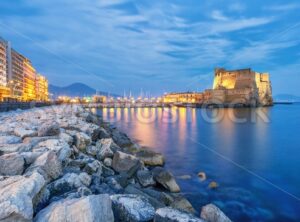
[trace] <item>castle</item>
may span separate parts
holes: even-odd
[[[230,70],[226,70],[223,68],[216,68],[215,73],[213,85],[213,89],[207,92],[211,94],[208,97],[211,103],[215,101],[219,103],[230,104],[242,104],[256,106],[268,106],[273,104],[272,93],[272,89],[270,79],[268,73],[259,73],[254,71],[249,68],[248,69]]]
[[[246,69],[232,70],[227,70],[223,68],[216,68],[214,77],[213,88],[205,91],[201,93],[196,92],[176,93],[171,93],[167,94],[163,97],[165,103],[184,103],[207,104],[235,105],[238,104],[245,106],[271,106],[273,103],[271,82],[268,73],[260,73],[252,71],[250,68]]]

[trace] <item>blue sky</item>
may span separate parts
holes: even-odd
[[[133,93],[138,94],[141,90],[156,95],[165,92],[174,91],[201,90],[212,87],[213,69],[218,66],[229,69],[250,67],[257,71],[271,73],[274,94],[287,93],[300,95],[300,0],[247,0],[243,1],[227,0],[105,0],[0,0],[0,36],[12,42],[14,48],[31,59],[38,71],[47,76],[52,84],[63,86],[75,82],[83,82],[97,89],[121,94],[131,89]]]

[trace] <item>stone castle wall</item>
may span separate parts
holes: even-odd
[[[215,76],[213,86],[213,90],[210,92],[206,92],[210,94],[209,98],[209,102],[234,103],[241,103],[247,105],[272,105],[273,102],[272,97],[272,91],[270,79],[268,73],[261,73],[255,72],[250,69],[230,70],[226,70],[222,68],[216,68],[215,71]]]

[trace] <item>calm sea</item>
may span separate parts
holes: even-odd
[[[176,176],[183,193],[191,202],[196,210],[200,211],[201,206],[212,202],[222,209],[233,221],[300,221],[300,104],[278,105],[268,108],[246,109],[216,109],[176,108],[150,108],[100,109],[96,111],[102,115],[104,119],[111,122],[141,144],[165,155],[166,159],[166,167]],[[204,171],[208,178],[204,181],[200,181],[197,174]],[[218,188],[212,190],[207,187],[212,180],[218,184]],[[190,179],[182,179],[184,175],[190,175]]]

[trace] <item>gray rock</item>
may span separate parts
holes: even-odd
[[[112,165],[113,169],[119,173],[129,173],[133,175],[136,172],[140,165],[140,162],[135,156],[121,152],[120,153],[119,151],[115,153],[113,158]]]
[[[110,167],[112,166],[112,159],[110,158],[105,158],[103,162],[105,166]]]
[[[112,158],[114,154],[117,150],[120,150],[120,148],[115,144],[111,138],[105,138],[107,139],[102,139],[97,142],[96,146],[98,149],[97,154],[97,158],[102,161],[103,160],[106,158]]]
[[[0,136],[0,144],[12,144],[21,143],[22,141],[21,137],[13,136],[9,135],[11,136],[6,135],[4,136]]]
[[[86,153],[90,155],[95,157],[97,155],[98,149],[96,146],[93,146],[91,145],[86,148]]]
[[[113,207],[113,211],[116,219],[118,221],[131,222],[135,222],[150,221],[154,218],[155,212],[155,210],[153,206],[149,203],[147,199],[141,196],[137,195],[112,195],[111,198]]]
[[[76,199],[68,199],[55,202],[43,210],[38,213],[34,220],[36,222],[64,222],[68,221],[77,222],[114,222],[114,217],[111,204],[111,201],[108,195],[102,194],[104,195],[93,195]]]
[[[92,195],[92,191],[86,187],[79,187],[77,191],[78,196],[81,197]]]
[[[161,167],[156,167],[152,170],[154,177],[154,179],[160,184],[171,192],[180,192],[180,188],[176,182],[174,176],[169,172],[165,170]]]
[[[26,166],[27,165],[29,165],[33,163],[37,158],[43,154],[43,152],[23,152],[19,154],[24,158]]]
[[[102,184],[94,185],[95,184],[91,185],[91,189],[94,194],[111,194],[109,195],[115,194],[115,192],[110,186],[105,183],[100,183]]]
[[[74,159],[76,160],[71,160],[69,161],[67,166],[70,167],[84,168],[87,163],[90,161],[86,159]]]
[[[147,149],[140,149],[136,154],[136,155],[145,165],[152,166],[163,166],[165,162],[164,157],[162,154],[154,152],[154,151]]]
[[[128,137],[127,135],[123,133],[116,129],[113,129],[112,132],[112,137],[114,141],[118,146],[123,147],[129,146],[133,143],[132,142]]]
[[[93,114],[89,113],[86,117],[86,122],[91,123],[93,123],[98,125],[99,124],[99,120],[97,116]]]
[[[91,143],[91,138],[86,134],[82,132],[78,132],[77,134],[76,132],[75,141],[75,145],[79,150],[84,151],[85,151],[86,147],[90,145]]]
[[[34,172],[31,176],[27,177],[28,176],[12,176],[0,181],[0,221],[5,221],[9,222],[10,221],[27,222],[32,220],[33,214],[33,205],[36,200],[38,194],[44,186],[46,182],[43,177],[43,176],[36,172]]]
[[[91,175],[95,173],[97,173],[97,175],[101,176],[102,172],[102,165],[98,160],[94,160],[93,162],[86,164],[86,165],[83,170],[86,172]]]
[[[63,194],[71,191],[75,189],[77,190],[80,187],[86,186],[88,187],[89,186],[91,182],[91,178],[88,174],[84,173],[80,173],[79,175],[74,173],[69,173],[67,174],[66,174],[61,178],[47,185],[47,187],[50,192],[51,196],[59,196]]]
[[[99,129],[99,133],[98,136],[99,134],[99,139],[108,138],[110,138],[110,134],[103,128],[102,127]]]
[[[137,178],[139,182],[143,187],[153,186],[157,183],[154,180],[152,172],[147,170],[139,170],[137,173]]]
[[[5,153],[3,154],[18,152],[27,152],[32,150],[32,145],[30,144],[19,143],[17,144],[0,144],[0,153]]]
[[[64,140],[58,139],[49,139],[39,143],[34,147],[33,151],[38,152],[45,152],[49,150],[55,151],[57,155],[59,160],[63,162],[64,162],[72,155],[72,151],[69,145]]]
[[[180,194],[171,194],[171,195],[173,199],[172,203],[169,205],[173,208],[181,210],[188,213],[194,214],[196,212],[195,210],[189,201]]]
[[[81,182],[83,185],[88,187],[89,185],[90,187],[91,181],[91,176],[90,176],[86,173],[82,172],[84,173],[80,173],[79,176],[79,178]]]
[[[45,186],[37,195],[35,198],[34,204],[33,207],[35,213],[46,207],[49,203],[50,194],[49,190]]]
[[[106,178],[105,180],[106,184],[110,187],[110,189],[114,191],[114,193],[122,193],[123,191],[123,187],[120,183],[120,180],[117,180],[119,179],[113,176],[110,177]]]
[[[133,194],[142,196],[146,198],[152,206],[156,209],[160,208],[165,207],[165,204],[161,201],[160,200],[153,197],[146,193],[141,189],[139,188],[135,185],[129,184],[125,189],[125,193],[128,194]]]
[[[14,134],[17,136],[22,138],[23,140],[26,137],[32,137],[37,136],[37,131],[27,129],[21,128],[17,128],[14,130]]]
[[[192,215],[192,214],[185,213],[176,209],[175,209],[168,207],[164,207],[166,208],[161,208],[157,210],[156,211],[154,219],[154,222],[205,222],[205,221]]]
[[[205,205],[207,206],[202,207],[201,214],[201,218],[208,222],[231,222],[231,221],[219,208],[212,204]]]
[[[105,177],[107,177],[115,175],[115,171],[110,168],[103,165],[102,166],[102,175]]]
[[[51,122],[52,123],[48,122],[50,123],[45,123],[40,126],[38,130],[38,135],[39,137],[50,136],[54,136],[59,135],[60,131],[60,129],[59,124],[54,122],[55,123]]]
[[[52,137],[27,137],[23,139],[23,143],[28,144],[29,144],[33,147],[42,142],[48,140],[54,139],[58,139],[59,138],[54,136]]]
[[[158,191],[152,188],[143,188],[142,191],[148,195],[154,198],[160,202],[167,206],[171,205],[174,201],[174,198],[169,194],[164,192]]]
[[[72,144],[73,146],[74,138],[68,134],[64,132],[61,132],[59,138],[63,140],[71,146]]]
[[[52,151],[48,151],[37,158],[33,164],[26,170],[26,173],[32,172],[35,170],[36,170],[41,174],[44,176],[45,180],[49,182],[58,178],[62,173],[62,168],[61,161],[58,160],[56,153]]]
[[[20,175],[22,174],[24,170],[24,166],[25,162],[23,157],[20,154],[16,153],[10,153],[12,154],[7,154],[0,156],[0,175],[11,176],[16,175]]]

